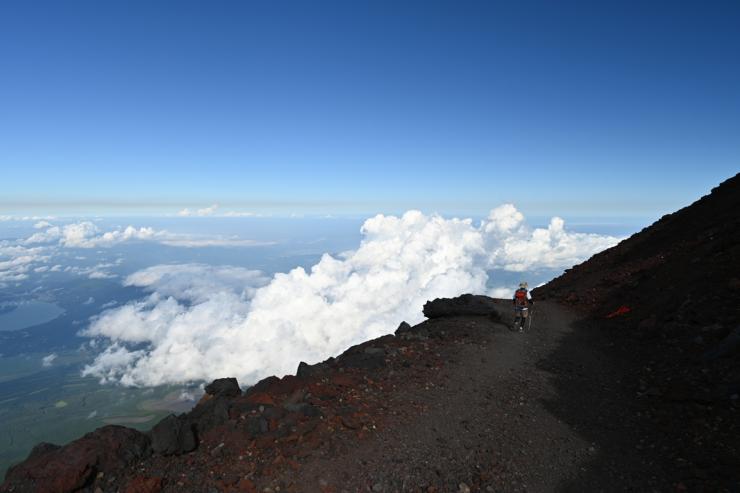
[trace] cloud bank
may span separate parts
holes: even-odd
[[[502,205],[477,226],[469,219],[448,219],[411,210],[400,217],[379,215],[367,220],[362,227],[363,239],[358,249],[335,257],[326,254],[308,272],[300,267],[266,280],[257,272],[234,267],[212,267],[196,264],[155,266],[129,276],[124,283],[151,291],[148,298],[103,312],[82,334],[100,342],[107,341],[107,347],[83,372],[109,382],[143,386],[194,381],[233,376],[248,384],[269,375],[294,373],[298,361],[317,362],[362,341],[392,332],[402,320],[415,324],[424,319],[420,309],[427,300],[470,292],[485,292],[489,269],[499,268],[516,272],[539,267],[564,268],[618,242],[618,238],[568,232],[560,218],[553,218],[547,228],[529,229],[522,216],[512,205]]]
[[[243,211],[228,211],[218,214],[217,213],[220,207],[219,204],[214,204],[208,207],[199,209],[194,209],[184,208],[177,213],[177,216],[184,217],[207,217],[211,216],[231,218],[258,217],[261,216],[253,212]]]
[[[183,217],[204,217],[214,215],[219,207],[219,204],[214,204],[209,207],[193,210],[186,208],[179,211],[177,215]]]
[[[17,245],[13,245],[7,242],[0,242],[0,287],[5,287],[10,282],[17,282],[22,281],[28,278],[28,272],[34,269],[36,264],[48,261],[50,257],[44,249],[39,247],[34,247],[30,248]]]
[[[42,274],[46,273],[69,272],[87,276],[91,279],[109,279],[118,277],[106,269],[114,264],[100,264],[92,268],[56,265],[52,267],[37,264],[48,264],[60,248],[79,248],[83,249],[108,248],[128,242],[152,242],[167,246],[184,248],[223,247],[249,247],[271,245],[275,242],[244,239],[234,236],[177,234],[162,230],[156,230],[150,227],[139,227],[129,226],[105,231],[91,221],[82,221],[60,225],[55,225],[49,222],[54,217],[28,217],[0,216],[6,220],[32,220],[37,221],[33,226],[37,231],[26,238],[15,240],[0,240],[0,287],[4,287],[27,280],[30,273]],[[75,260],[85,260],[85,257],[77,256]]]
[[[0,221],[5,222],[15,221],[19,222],[28,221],[51,220],[55,219],[55,216],[18,216],[4,215],[0,215]]]
[[[57,243],[62,246],[73,248],[85,248],[108,247],[125,242],[135,240],[147,241],[159,239],[166,233],[148,227],[136,228],[130,225],[124,229],[118,229],[101,233],[99,227],[89,220],[60,226],[51,226],[32,235],[23,242],[27,244]]]
[[[245,247],[267,245],[272,243],[231,237],[224,238],[219,236],[207,237],[171,233],[164,230],[156,230],[150,227],[139,227],[129,226],[108,231],[102,231],[95,223],[88,221],[83,221],[60,226],[53,226],[48,223],[40,223],[36,225],[41,230],[22,241],[24,245],[41,244],[57,244],[63,247],[88,249],[93,248],[110,247],[127,242],[140,241],[155,242],[169,246],[189,248],[204,247]]]

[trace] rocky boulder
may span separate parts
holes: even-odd
[[[324,362],[311,365],[304,362],[300,362],[296,372],[296,376],[300,378],[308,378],[320,376],[325,375],[331,370],[330,362]],[[329,360],[333,361],[333,357]]]
[[[151,429],[152,449],[155,453],[162,455],[180,455],[194,450],[198,445],[198,436],[226,422],[229,418],[229,409],[232,401],[242,393],[236,378],[224,378],[215,380],[205,387],[206,395],[190,412],[178,416],[172,415],[165,418]]]
[[[494,300],[490,297],[479,295],[465,294],[455,298],[438,298],[432,301],[428,301],[423,308],[423,313],[427,318],[432,319],[445,317],[466,316],[483,316],[492,317],[498,319],[499,317]]]
[[[41,444],[33,449],[28,458],[22,463],[10,468],[6,475],[3,491],[35,491],[49,493],[76,491],[86,486],[100,473],[109,473],[123,468],[134,461],[146,458],[151,454],[150,440],[146,435],[136,430],[120,426],[110,425],[98,429],[63,447],[50,444]]]
[[[205,393],[214,396],[236,397],[241,394],[241,390],[239,386],[236,378],[221,378],[215,380],[210,384],[205,387]]]
[[[339,356],[336,360],[336,366],[340,368],[374,370],[386,366],[386,351],[385,346],[388,341],[394,338],[391,334],[359,345],[351,347]]]
[[[154,426],[150,432],[151,436],[152,449],[155,453],[163,455],[177,455],[189,452],[193,450],[197,447],[197,439],[192,422],[185,416],[181,416],[169,415]]]

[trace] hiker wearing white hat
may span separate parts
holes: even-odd
[[[519,332],[523,332],[526,323],[529,316],[529,308],[534,303],[528,290],[528,282],[521,282],[519,285],[519,289],[516,290],[513,297],[513,302],[515,313],[514,328],[518,328]]]

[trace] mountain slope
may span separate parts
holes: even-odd
[[[630,320],[643,322],[642,327],[648,331],[659,325],[669,328],[675,336],[685,335],[683,329],[692,326],[730,325],[740,320],[740,205],[740,175],[736,175],[715,188],[711,193],[689,206],[666,216],[632,237],[578,265],[534,292],[538,298],[557,300],[585,311],[596,317],[606,316],[624,305],[631,310]]]
[[[578,310],[584,317],[577,326],[581,334],[605,339],[613,364],[622,367],[622,382],[634,392],[634,411],[644,418],[644,440],[667,444],[660,454],[667,459],[666,466],[680,487],[705,488],[704,480],[711,478],[715,489],[736,491],[740,489],[740,175],[735,175],[690,206],[662,218],[656,223],[614,247],[598,254],[532,293],[536,298],[553,300]]]

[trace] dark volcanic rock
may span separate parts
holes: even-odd
[[[209,398],[201,400],[192,410],[179,416],[171,415],[165,418],[151,429],[152,448],[155,453],[162,455],[178,455],[189,452],[197,448],[199,442],[198,437],[217,426],[224,424],[229,418],[230,407],[233,399],[242,394],[235,378],[225,378],[216,380],[205,388]]]
[[[247,395],[252,394],[259,393],[263,392],[271,387],[280,383],[280,378],[274,376],[270,376],[261,380],[254,385],[249,388],[246,393]]]
[[[152,428],[151,433],[152,448],[154,452],[163,455],[175,455],[193,451],[197,446],[197,442],[195,433],[192,423],[187,418],[171,415],[165,418]]]
[[[330,370],[330,365],[326,362],[318,363],[313,365],[309,365],[304,362],[300,362],[296,372],[296,376],[300,378],[308,378],[327,374]]]
[[[59,447],[51,444],[42,444],[36,447],[24,462],[9,469],[3,485],[4,491],[34,491],[52,493],[75,491],[85,486],[99,473],[108,473],[122,468],[134,461],[145,458],[151,454],[150,439],[144,434],[135,430],[119,426],[109,425],[98,429],[63,447]]]
[[[380,352],[368,353],[364,352],[357,352],[344,355],[338,359],[341,366],[345,368],[372,369],[377,369],[385,366],[385,354]]]
[[[395,336],[400,336],[409,332],[412,330],[412,326],[406,322],[404,321],[399,324],[399,325],[395,332]]]
[[[462,316],[488,316],[498,318],[498,313],[493,299],[486,296],[469,294],[465,294],[455,298],[439,298],[432,301],[428,301],[423,308],[423,312],[426,317],[430,319],[445,317]]]
[[[740,327],[737,327],[723,339],[711,350],[705,353],[704,358],[710,360],[730,355],[740,347]]]
[[[234,397],[241,394],[241,390],[239,386],[236,378],[222,378],[215,380],[210,384],[205,387],[205,392],[210,395],[217,396],[221,395],[228,397]]]
[[[386,352],[382,345],[383,338],[380,338],[371,346],[366,343],[351,347],[336,359],[337,366],[344,368],[350,368],[372,370],[381,368],[386,365]],[[394,336],[386,336],[391,338]]]
[[[195,428],[198,435],[200,435],[215,427],[220,425],[227,421],[229,417],[229,410],[231,399],[223,396],[219,396],[209,400],[197,406],[184,416]]]

